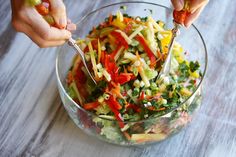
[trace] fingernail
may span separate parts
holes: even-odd
[[[191,23],[189,22],[185,24],[185,27],[188,28],[191,26]]]
[[[67,30],[70,31],[75,31],[76,29],[76,25],[72,23],[67,25]]]
[[[184,0],[177,0],[178,10],[182,10],[184,6]]]
[[[60,18],[59,23],[60,26],[65,27],[67,23],[67,20],[64,18]]]
[[[183,9],[184,5],[184,0],[179,0],[179,4]]]
[[[72,23],[70,19],[67,19],[67,24],[71,24]]]

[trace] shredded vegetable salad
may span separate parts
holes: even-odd
[[[85,57],[97,83],[97,87],[92,87],[87,77],[82,63],[79,57],[75,56],[67,77],[68,93],[77,103],[85,109],[95,114],[99,117],[118,121],[120,131],[133,139],[137,138],[136,132],[125,125],[125,122],[142,120],[157,116],[164,115],[170,110],[176,107],[192,95],[196,88],[202,76],[200,69],[200,65],[198,61],[187,61],[184,56],[184,51],[180,44],[175,41],[172,53],[170,76],[160,76],[158,75],[167,56],[168,47],[172,34],[172,32],[166,28],[164,22],[160,21],[155,21],[151,16],[145,17],[132,17],[119,11],[115,15],[111,15],[100,24],[92,29],[85,39],[78,39],[77,43],[85,53]],[[117,135],[111,135],[111,132],[116,133],[109,125],[102,123],[104,127],[101,133],[110,138],[119,136]],[[98,123],[99,119],[94,119],[94,123]]]

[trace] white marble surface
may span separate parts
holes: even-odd
[[[191,124],[181,132],[175,136],[158,144],[143,148],[130,147],[130,148],[107,144],[84,134],[69,118],[61,103],[56,84],[55,65],[56,48],[40,49],[34,44],[24,35],[20,33],[15,33],[10,24],[10,1],[0,0],[1,3],[0,8],[0,157],[7,157],[23,156],[30,157],[37,156],[48,157],[75,157],[73,156],[83,157],[157,157],[236,157],[236,84],[235,80],[236,72],[236,21],[235,17],[236,13],[236,1],[226,0],[222,1],[218,0],[211,1],[196,24],[202,33],[208,47],[209,59],[209,66],[205,84],[203,105]],[[69,16],[74,20],[73,13],[78,12],[83,16],[88,12],[103,5],[111,3],[111,1],[105,0],[88,1],[82,0],[66,0]],[[169,1],[165,0],[155,1],[169,5]]]

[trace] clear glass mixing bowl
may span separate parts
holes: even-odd
[[[202,83],[206,72],[207,62],[207,52],[205,43],[200,33],[196,27],[193,25],[188,29],[181,29],[181,34],[176,40],[181,44],[185,51],[189,52],[187,56],[186,55],[187,60],[198,60],[200,64],[203,75],[200,82],[197,87],[196,91],[185,101],[181,104],[167,112],[167,114],[161,115],[161,114],[157,117],[147,119],[139,121],[129,122],[123,122],[131,127],[129,129],[136,129],[137,133],[132,138],[124,136],[118,128],[119,123],[118,121],[101,118],[94,114],[85,110],[72,100],[66,91],[66,76],[72,60],[75,54],[75,52],[70,46],[66,44],[62,47],[58,49],[58,53],[56,61],[56,71],[59,91],[63,104],[69,115],[76,125],[88,134],[108,142],[123,145],[140,145],[158,142],[165,139],[178,132],[190,122],[194,114],[201,104],[201,99]],[[91,12],[81,19],[77,24],[77,29],[72,36],[75,38],[84,38],[88,34],[92,27],[97,25],[105,19],[110,13],[115,14],[120,8],[120,6],[126,6],[127,10],[121,12],[126,13],[132,16],[137,16],[144,17],[150,15],[156,20],[163,20],[169,28],[173,28],[172,10],[164,6],[157,4],[145,2],[122,2],[108,5]],[[93,122],[101,120],[105,123],[109,123],[110,128],[105,130],[110,132],[110,136],[104,136],[103,132],[104,132],[102,124]],[[148,128],[148,133],[144,131],[144,127]],[[155,132],[154,134],[149,132]]]

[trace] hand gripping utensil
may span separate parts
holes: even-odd
[[[179,29],[184,22],[186,17],[189,13],[189,0],[185,0],[184,4],[184,8],[182,10],[178,11],[174,10],[173,13],[174,21],[173,19],[174,24],[174,28],[170,31],[172,31],[172,35],[171,40],[169,45],[168,50],[167,56],[162,68],[159,74],[159,77],[165,75],[163,76],[168,76],[171,68],[171,63],[172,51],[174,43],[179,31]]]

